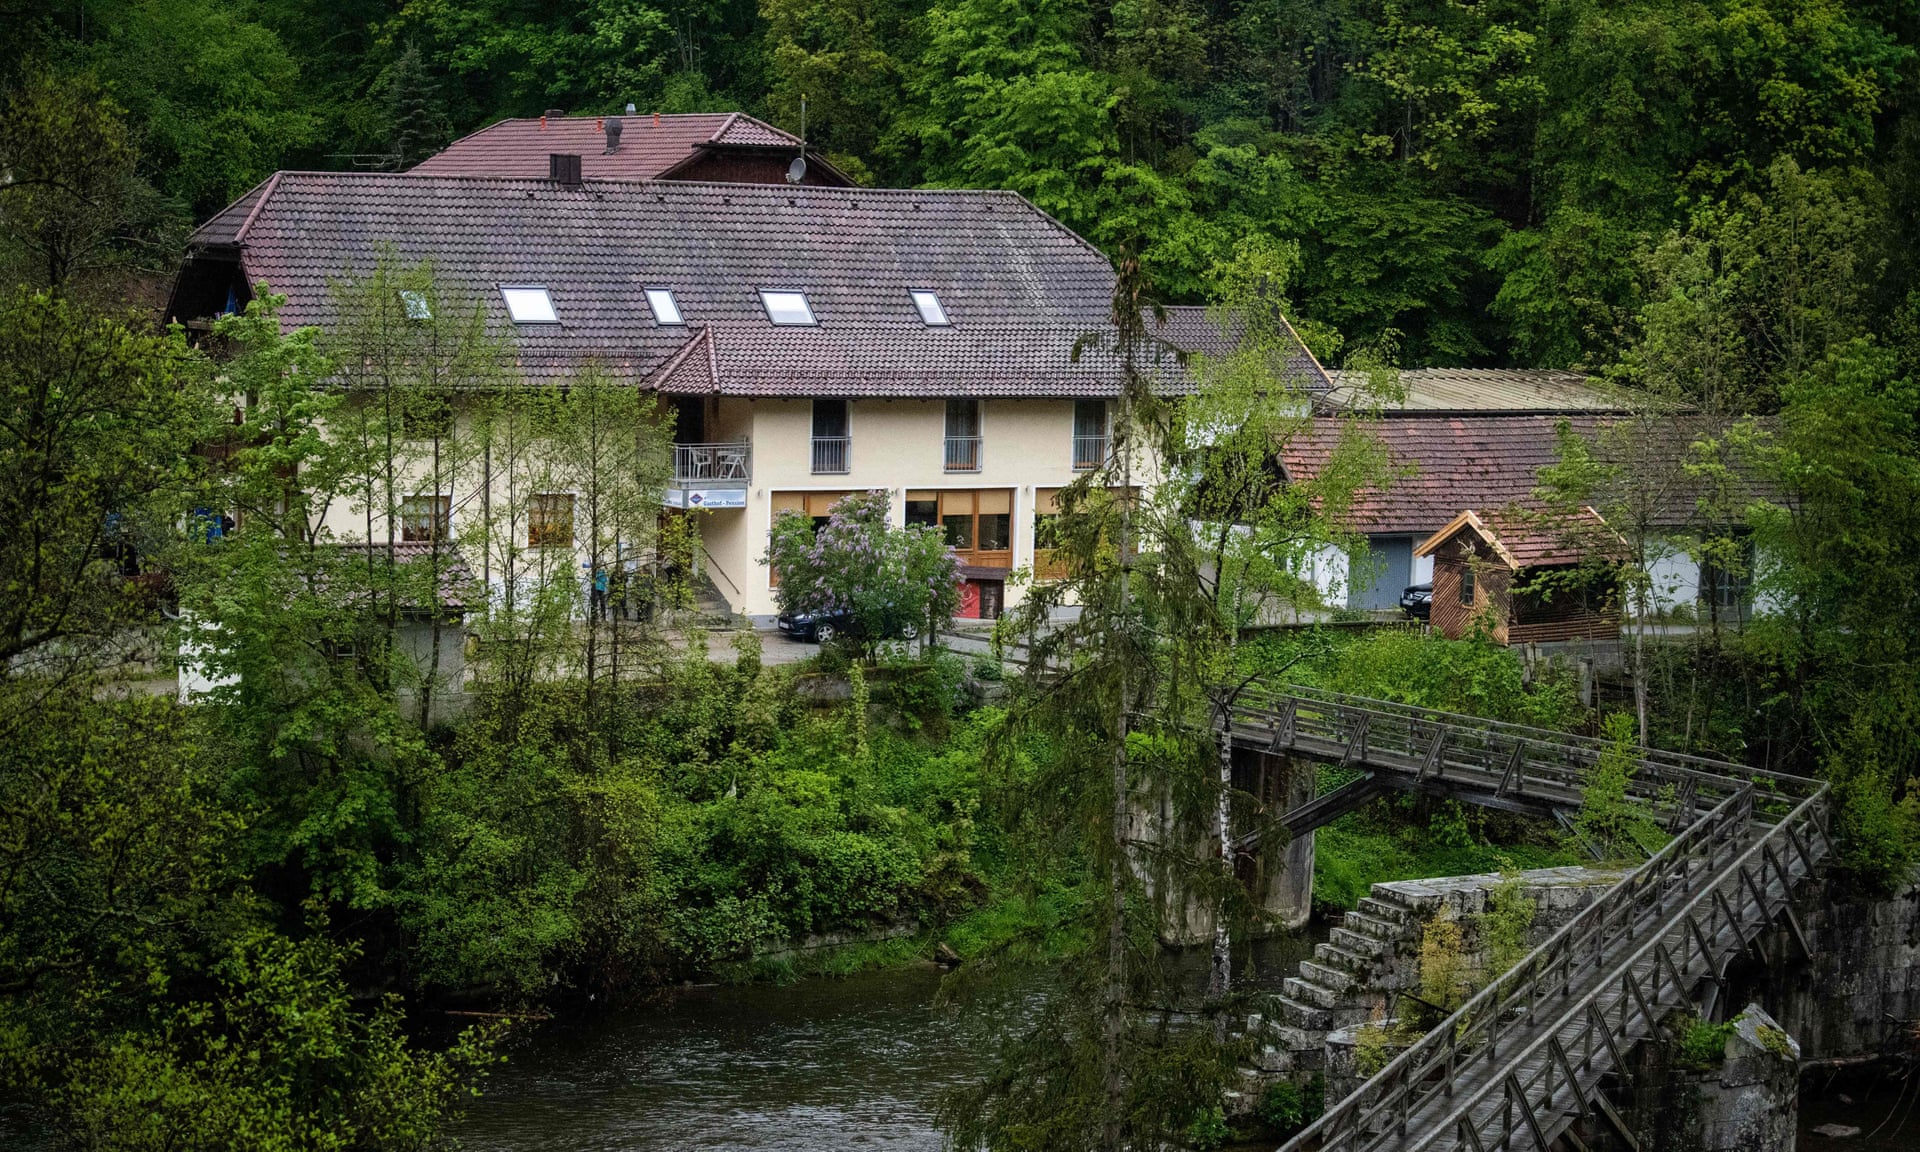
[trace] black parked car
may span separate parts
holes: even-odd
[[[1411,618],[1430,621],[1433,585],[1429,582],[1406,587],[1399,601],[1400,607]]]
[[[804,612],[781,614],[776,621],[780,631],[797,640],[805,642],[829,643],[837,636],[852,632],[852,613],[845,608],[819,613]],[[914,625],[908,622],[883,639],[916,639],[918,632]]]

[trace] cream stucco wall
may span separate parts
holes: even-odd
[[[576,498],[574,521],[575,548],[528,548],[527,502],[534,493],[570,493],[557,462],[543,460],[536,450],[528,450],[517,464],[482,453],[471,412],[456,409],[454,428],[440,470],[439,494],[450,497],[450,535],[475,577],[484,577],[497,597],[504,585],[502,536],[511,528],[522,574],[534,579],[563,574],[576,581],[584,604],[588,587],[587,510]],[[368,518],[365,496],[354,492],[330,502],[318,515],[321,529],[337,541],[386,541],[390,529],[384,507],[385,491],[376,491],[373,517]],[[396,500],[428,493],[433,487],[432,441],[396,439]],[[496,536],[492,548],[484,540],[488,524]],[[401,539],[401,524],[390,526],[394,540]]]
[[[745,587],[733,608],[751,615],[771,615],[777,608],[767,567],[761,562],[771,524],[773,493],[885,489],[890,493],[895,523],[904,523],[907,490],[1008,489],[1013,492],[1012,540],[1013,568],[1031,567],[1033,556],[1033,519],[1037,489],[1066,487],[1080,475],[1073,468],[1073,402],[1069,400],[982,400],[981,405],[981,468],[970,473],[944,470],[945,399],[933,400],[856,400],[849,403],[850,468],[846,474],[815,474],[812,470],[812,401],[806,400],[723,401],[721,426],[732,426],[738,408],[748,408],[753,472],[745,509],[703,512],[703,541],[716,564]],[[1008,587],[1008,605],[1018,602],[1019,589]]]
[[[851,441],[847,474],[815,474],[812,470],[812,400],[756,400],[723,396],[709,402],[704,416],[706,441],[750,442],[752,473],[745,508],[695,512],[706,555],[702,562],[718,591],[737,612],[766,617],[778,610],[764,557],[775,492],[888,490],[896,523],[904,523],[907,490],[1003,489],[1012,492],[1012,568],[1031,568],[1037,492],[1069,486],[1082,474],[1073,469],[1073,400],[982,400],[980,469],[972,472],[945,471],[945,400],[854,400],[848,405]],[[476,459],[440,491],[452,500],[452,532],[456,539],[470,538],[490,505],[498,528],[502,512],[534,491],[565,491],[565,485],[520,478],[518,501],[507,490],[506,469],[493,461],[489,501],[483,464]],[[367,516],[357,500],[337,500],[322,513],[323,526],[338,540],[359,540],[368,537]],[[425,444],[408,445],[399,488],[404,495],[427,492]],[[477,554],[466,557],[477,576],[490,568],[489,557]],[[466,413],[459,413],[456,439],[472,439]],[[388,529],[383,516],[375,515],[372,536],[384,540]],[[570,560],[585,584],[584,554]],[[1018,602],[1020,588],[1008,586],[1007,605]],[[576,538],[585,511],[576,507]],[[1143,471],[1137,482],[1150,486],[1153,477]],[[562,557],[543,556],[549,570]]]

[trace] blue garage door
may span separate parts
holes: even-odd
[[[1400,597],[1411,580],[1413,539],[1409,537],[1369,537],[1367,548],[1356,550],[1351,559],[1349,574],[1348,607],[1358,609],[1397,608]]]

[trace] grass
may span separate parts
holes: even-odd
[[[1317,909],[1350,910],[1378,882],[1553,867],[1581,863],[1580,857],[1561,845],[1539,843],[1493,843],[1482,840],[1450,841],[1423,834],[1429,830],[1417,827],[1387,828],[1349,816],[1322,828],[1316,833],[1313,899]]]

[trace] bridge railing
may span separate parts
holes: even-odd
[[[1660,909],[1676,887],[1685,894],[1714,871],[1713,864],[1740,842],[1753,816],[1753,788],[1744,785],[1671,840],[1643,865],[1554,933],[1549,939],[1484,989],[1284,1146],[1285,1150],[1318,1147],[1324,1152],[1365,1152],[1405,1140],[1409,1119],[1438,1092],[1453,1097],[1463,1075],[1476,1061],[1496,1062],[1516,1032],[1533,1027],[1543,1004],[1570,995],[1575,980],[1599,967],[1608,946],[1630,937],[1647,911]]]
[[[1304,748],[1357,765],[1390,766],[1413,775],[1416,781],[1448,780],[1516,798],[1530,796],[1562,807],[1578,803],[1595,766],[1611,747],[1600,741],[1572,742],[1546,730],[1484,722],[1413,707],[1375,708],[1375,701],[1326,693],[1244,694],[1236,723],[1271,731],[1274,748]],[[1675,831],[1737,789],[1742,783],[1723,772],[1708,772],[1694,764],[1643,755],[1636,750],[1634,770],[1625,784],[1626,799],[1668,815],[1667,832]]]
[[[1656,1002],[1710,960],[1721,932],[1743,941],[1751,898],[1763,923],[1771,917],[1766,893],[1777,878],[1784,901],[1796,875],[1812,871],[1815,842],[1830,852],[1825,829],[1825,783],[1681,754],[1636,749],[1628,796],[1670,810],[1669,830],[1677,833],[1642,865],[1285,1146],[1359,1152],[1406,1144],[1410,1119],[1423,1128],[1413,1143],[1422,1145],[1446,1132],[1433,1123],[1465,1124],[1456,1096],[1464,1090],[1476,1101],[1497,1088],[1510,1096],[1501,1141],[1511,1139],[1514,1110],[1544,1090],[1550,1100],[1561,1076],[1593,1067],[1595,1037],[1588,1037],[1576,1066],[1571,1053],[1555,1051],[1538,1060],[1547,1036],[1537,1029],[1541,1013],[1597,1005],[1594,988],[1605,988],[1623,948],[1640,964],[1650,955],[1663,969],[1652,978]],[[1471,775],[1482,790],[1497,775],[1497,789],[1550,798],[1557,806],[1579,801],[1595,764],[1615,746],[1588,738],[1311,689],[1256,690],[1243,694],[1239,723],[1269,730],[1275,750],[1309,748],[1319,757],[1414,773],[1417,779]],[[1663,943],[1676,916],[1690,916],[1693,937],[1674,948]],[[1719,889],[1727,876],[1746,876],[1736,912]],[[1525,1081],[1512,1071],[1516,1044],[1535,1060]],[[1619,1036],[1636,1017],[1628,1015],[1600,1041]],[[1640,979],[1630,966],[1614,972],[1631,987]],[[1642,987],[1634,994],[1643,1016],[1653,1016]],[[1715,903],[1704,927],[1696,912],[1710,898]],[[1462,1128],[1455,1135],[1477,1150],[1480,1139]],[[1771,877],[1749,866],[1758,858],[1774,871]],[[1768,830],[1748,848],[1756,824]],[[1784,864],[1789,844],[1796,864]]]
[[[1418,722],[1448,724],[1456,729],[1473,729],[1535,740],[1561,749],[1584,751],[1590,759],[1609,749],[1608,742],[1590,737],[1515,723],[1449,713],[1391,701],[1295,685],[1280,686],[1257,682],[1241,692],[1241,700],[1249,707],[1270,708],[1288,698],[1364,709],[1377,715],[1394,715]],[[1636,751],[1639,763],[1683,777],[1691,775],[1731,776],[1752,781],[1764,791],[1772,788],[1798,798],[1810,794],[1816,782],[1804,777],[1661,749],[1641,749]]]
[[[1530,1071],[1486,1078],[1471,1096],[1462,1095],[1448,1115],[1411,1146],[1480,1151],[1511,1148],[1516,1132],[1528,1134],[1527,1148],[1546,1144],[1541,1115],[1551,1113],[1561,1091],[1582,1102],[1599,1072],[1621,1067],[1630,1044],[1651,1033],[1668,1007],[1689,999],[1699,981],[1716,973],[1723,958],[1739,949],[1790,904],[1796,881],[1810,875],[1831,849],[1828,831],[1828,785],[1823,783],[1763,836],[1740,851],[1741,840],[1725,841],[1714,856],[1728,858],[1700,883],[1688,883],[1661,896],[1660,906],[1675,908],[1659,925],[1640,932],[1641,946],[1617,960],[1587,996],[1571,1003],[1523,1049],[1508,1054],[1506,1066]],[[1475,1108],[1497,1090],[1502,1096],[1498,1127],[1489,1143],[1473,1120]],[[1562,1045],[1560,1035],[1577,1020],[1583,1025],[1573,1046]]]

